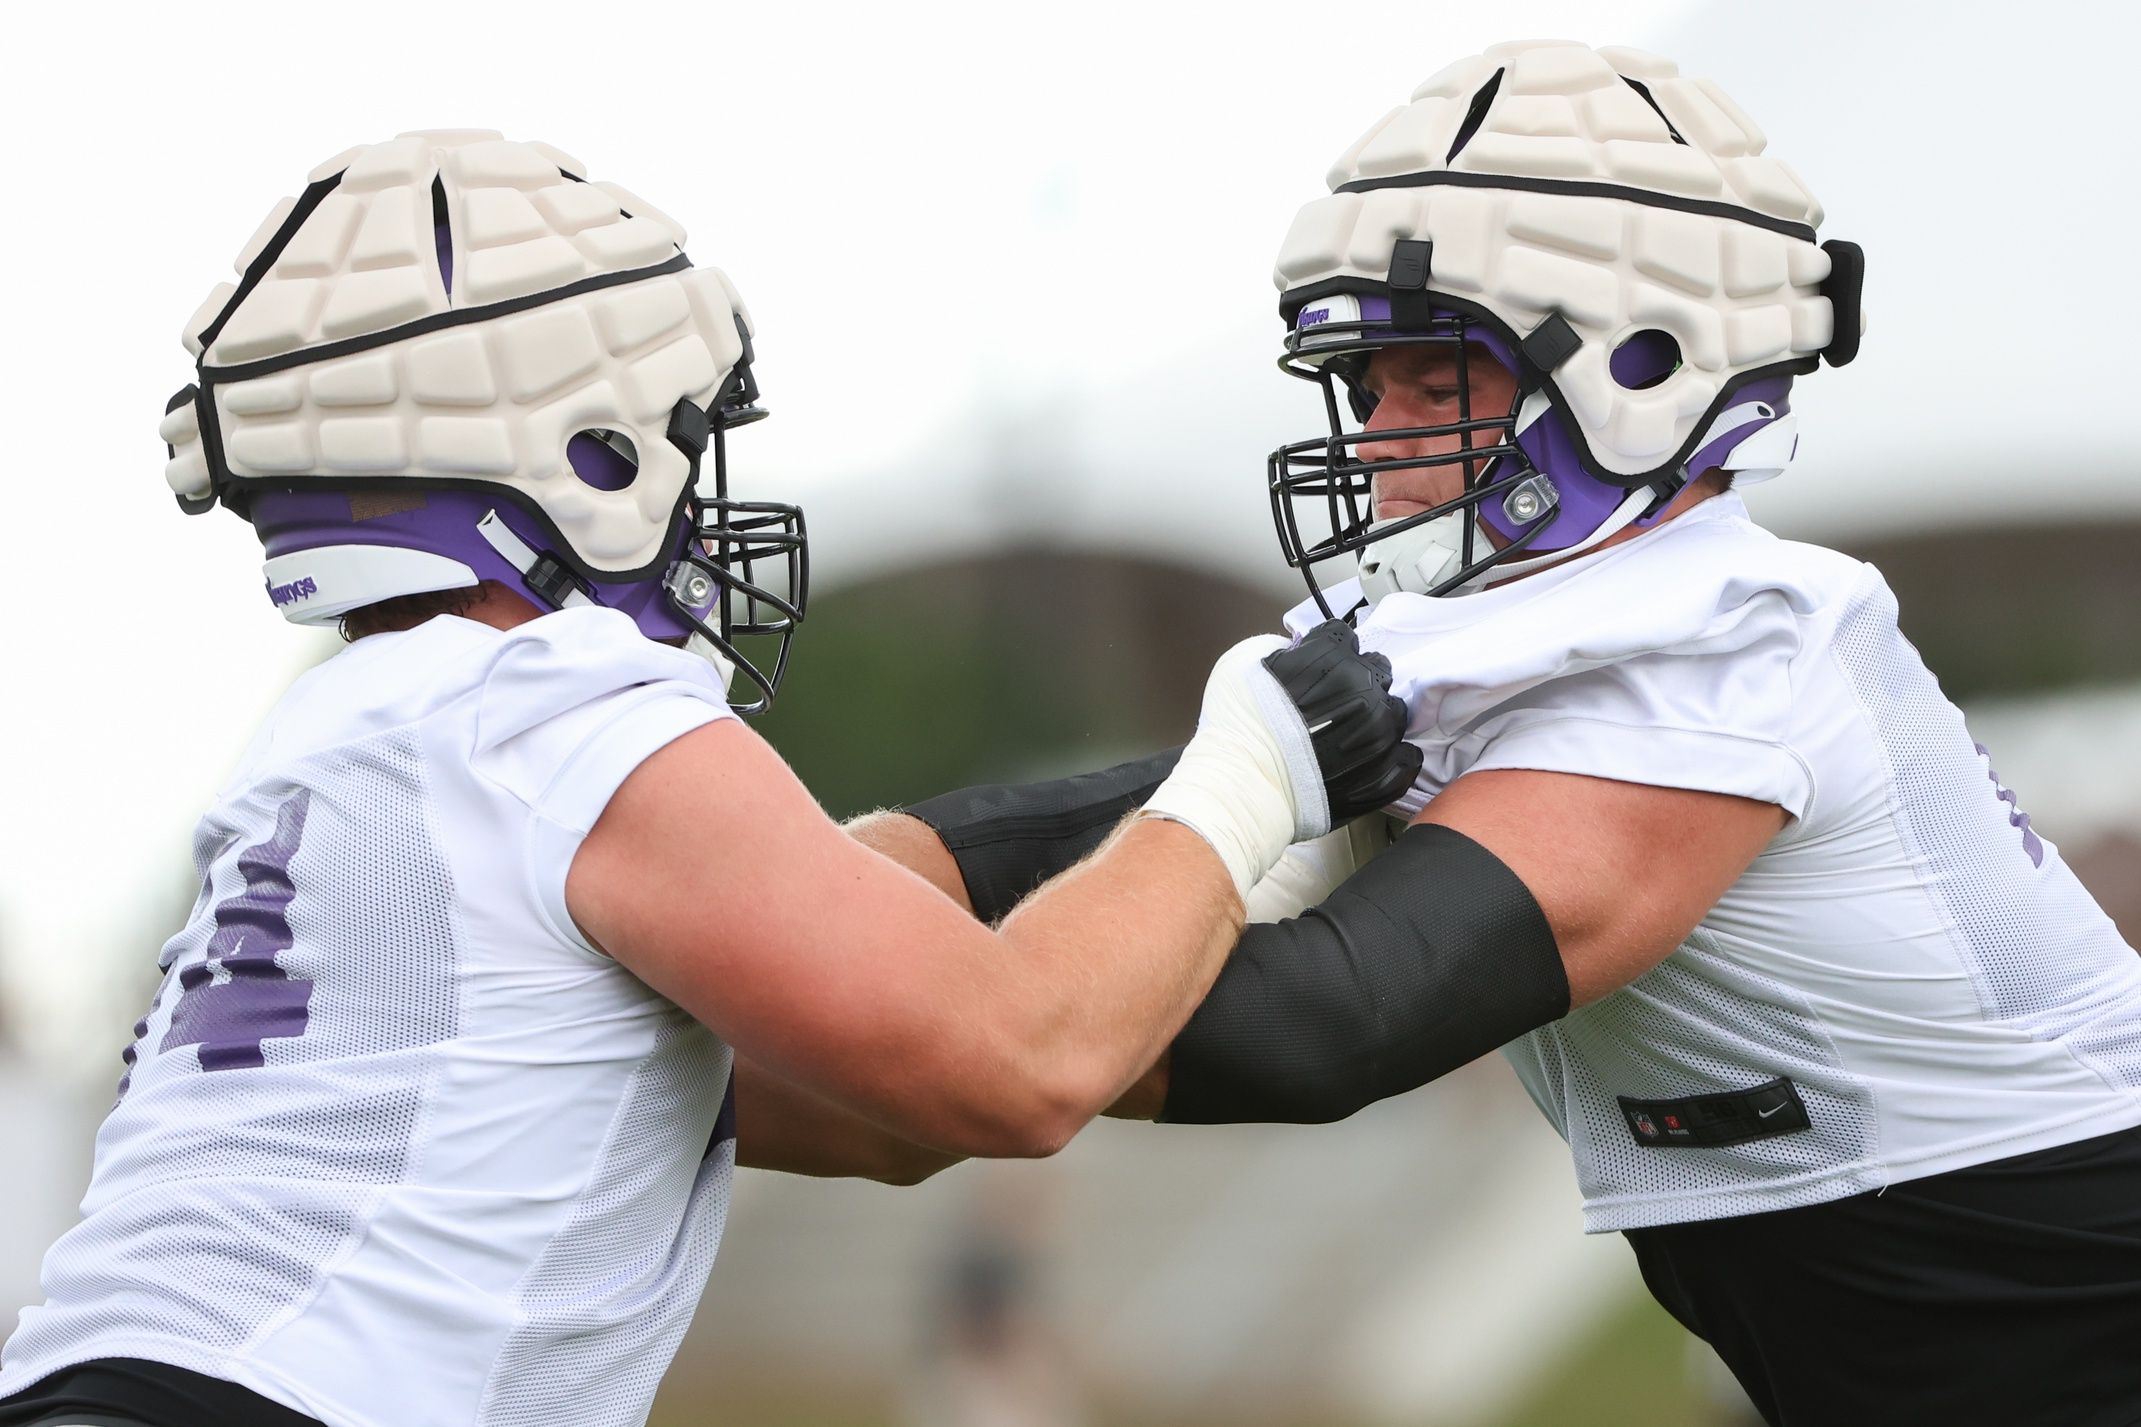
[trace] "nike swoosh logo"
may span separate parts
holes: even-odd
[[[1765,1119],[1769,1118],[1787,1108],[1786,1104],[1780,1104],[1765,1110],[1758,1111],[1758,1118]]]

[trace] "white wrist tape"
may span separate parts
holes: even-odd
[[[1390,845],[1396,826],[1386,813],[1367,813],[1319,838],[1294,844],[1243,899],[1249,923],[1272,923],[1295,917],[1326,899],[1372,857]]]
[[[1216,850],[1244,898],[1294,841],[1321,836],[1329,827],[1328,801],[1309,731],[1295,705],[1261,661],[1265,655],[1289,646],[1281,636],[1262,636],[1238,643],[1218,660],[1207,684],[1197,730],[1174,769],[1145,805],[1144,814],[1168,818],[1190,827]]]

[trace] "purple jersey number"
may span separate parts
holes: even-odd
[[[1989,767],[1990,752],[1983,744],[1973,744],[1979,757],[1987,759],[1987,773],[1995,788],[1998,798],[2007,805],[2009,823],[2021,832],[2024,849],[2035,867],[2042,868],[2044,859],[2044,847],[2041,839],[2030,826],[2030,817],[2017,806],[2016,795],[2001,784],[1996,773]]]
[[[301,840],[311,794],[303,789],[280,807],[272,835],[238,853],[237,864],[245,886],[214,909],[215,927],[201,963],[186,967],[178,976],[180,995],[159,1051],[196,1044],[202,1070],[215,1071],[262,1066],[265,1039],[298,1037],[307,1029],[313,983],[291,977],[275,959],[293,944],[287,913],[296,893],[288,868]]]

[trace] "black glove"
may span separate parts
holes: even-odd
[[[1404,702],[1389,693],[1393,671],[1386,656],[1360,653],[1356,632],[1342,620],[1330,620],[1311,631],[1292,647],[1266,656],[1262,662],[1303,715],[1324,780],[1333,827],[1395,802],[1411,785],[1423,762],[1422,750],[1403,740],[1411,716]]]

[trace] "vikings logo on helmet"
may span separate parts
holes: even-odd
[[[1788,395],[1792,377],[1853,359],[1859,342],[1861,253],[1849,242],[1814,243],[1822,209],[1788,166],[1764,154],[1763,133],[1713,82],[1680,77],[1672,63],[1634,50],[1529,41],[1498,46],[1444,69],[1349,147],[1326,176],[1330,193],[1303,206],[1284,241],[1275,274],[1288,331],[1282,369],[1323,386],[1329,434],[1283,446],[1269,458],[1272,506],[1285,554],[1331,613],[1313,567],[1335,556],[1359,554],[1364,595],[1456,593],[1589,547],[1629,525],[1653,520],[1692,478],[1721,467],[1752,481],[1779,473],[1795,450]],[[1383,346],[1445,346],[1458,362],[1495,361],[1517,379],[1508,410],[1474,411],[1463,379],[1458,422],[1405,430],[1349,432],[1345,415],[1366,423],[1376,403],[1359,381],[1368,357]],[[1462,497],[1391,522],[1374,520],[1374,477],[1394,469],[1458,466],[1465,477]],[[1367,462],[1356,451],[1366,440],[1419,442],[1437,454]]]
[[[488,131],[415,132],[329,159],[298,198],[281,200],[237,261],[238,283],[218,285],[184,329],[199,378],[172,400],[163,425],[170,485],[190,513],[221,503],[251,520],[267,548],[266,587],[290,620],[318,624],[380,599],[498,580],[547,609],[591,602],[624,610],[649,637],[681,640],[745,674],[757,691],[746,712],[770,702],[808,591],[802,514],[793,506],[728,498],[724,431],[758,417],[749,319],[725,275],[689,263],[680,226],[620,186],[588,181],[580,163],[545,144],[509,142]],[[737,651],[739,636],[770,636],[775,648],[764,670]],[[711,450],[713,491],[699,490],[700,465]]]

